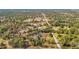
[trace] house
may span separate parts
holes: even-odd
[[[30,18],[23,21],[24,22],[32,22],[34,20]]]
[[[33,20],[36,21],[41,21],[43,20],[39,17],[37,17]]]

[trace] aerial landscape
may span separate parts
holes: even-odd
[[[77,9],[0,9],[0,49],[79,49],[79,10]]]

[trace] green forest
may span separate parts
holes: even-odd
[[[56,49],[60,48],[56,45],[58,45],[62,48],[60,49],[78,49],[79,47],[79,13],[69,12],[71,13],[67,12],[42,12],[44,13],[40,12],[14,12],[16,13],[9,12],[11,13],[6,13],[0,14],[0,49],[44,49],[42,48],[49,49]]]

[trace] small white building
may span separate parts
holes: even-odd
[[[32,22],[34,20],[32,19],[27,19],[22,22]]]
[[[43,20],[39,17],[37,17],[33,20],[36,21],[41,21]]]

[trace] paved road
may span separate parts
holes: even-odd
[[[53,32],[51,33],[57,46],[60,50],[61,49],[61,45],[60,45],[58,40],[54,34]],[[51,26],[48,21],[48,19],[47,19],[45,14],[43,12],[42,15],[44,18],[44,19],[48,25],[50,28]]]

